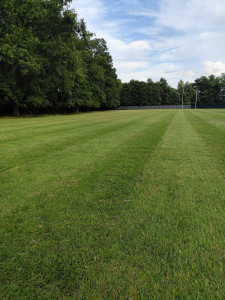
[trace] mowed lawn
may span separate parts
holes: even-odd
[[[0,178],[1,236],[0,241],[1,263],[1,280],[0,299],[221,299],[225,299],[224,259],[225,255],[225,110],[139,110],[137,111],[115,111],[88,113],[78,115],[25,118],[0,118]]]

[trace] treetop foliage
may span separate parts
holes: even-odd
[[[116,71],[113,67],[112,59],[108,51],[106,42],[102,39],[96,39],[93,34],[87,31],[84,20],[78,20],[75,11],[70,9],[69,5],[71,1],[59,0],[5,0],[0,2],[0,109],[7,111],[13,110],[15,115],[19,115],[20,111],[37,113],[42,112],[72,111],[81,109],[110,108],[119,105],[120,82],[117,78]]]
[[[128,83],[124,83],[122,86],[121,95],[121,104],[124,105],[171,105],[178,104],[180,100],[179,101],[180,96],[176,89],[170,87],[165,79],[161,78],[159,82],[154,83],[151,79],[148,79],[147,82],[132,80]]]
[[[213,75],[208,76],[210,77],[203,76],[197,79],[196,79],[194,83],[185,82],[181,79],[178,83],[177,89],[170,87],[165,79],[161,78],[158,82],[153,82],[150,78],[145,82],[136,80],[132,80],[128,83],[123,83],[121,93],[121,105],[180,105],[182,102],[182,95],[183,97],[184,104],[190,104],[195,102],[196,98],[196,91],[197,95],[198,103],[203,104],[216,104],[225,103],[225,74],[221,74],[221,76],[217,77]]]

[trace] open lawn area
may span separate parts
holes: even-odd
[[[225,299],[224,259],[225,255],[225,110],[139,110],[137,111],[114,111],[87,113],[75,115],[26,118],[0,118],[0,177],[1,237],[0,242],[1,264],[1,280],[0,299],[211,299]]]

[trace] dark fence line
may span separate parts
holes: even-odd
[[[182,105],[164,105],[146,106],[120,106],[114,109],[119,110],[133,110],[152,109],[190,109],[195,109],[195,104],[190,104],[192,105],[183,105],[183,108]],[[220,109],[224,108],[225,110],[225,103],[221,104],[197,104],[196,108],[199,109]]]
[[[221,103],[219,104],[197,104],[196,108],[199,109],[218,109],[225,108],[225,103]],[[195,104],[192,104],[191,107],[192,109],[195,108]]]
[[[115,109],[117,110],[132,110],[149,109],[182,109],[182,105],[157,105],[153,106],[120,106]],[[191,105],[183,105],[183,108],[186,109],[191,109]]]

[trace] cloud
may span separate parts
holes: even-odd
[[[127,72],[126,73],[127,70],[125,69],[121,71],[121,77],[124,82],[126,82],[132,79],[136,79],[140,80],[145,81],[149,78],[156,80],[154,81],[159,81],[162,77],[167,79],[170,83],[172,86],[176,87],[177,83],[177,77],[179,76],[180,70],[178,66],[174,64],[168,63],[164,63],[155,65],[150,63],[148,63],[145,67],[145,68],[141,70],[137,70],[133,69],[133,71]]]
[[[193,71],[192,70],[184,72],[184,76],[193,77],[193,78],[196,77],[197,74],[196,71]]]
[[[170,27],[178,31],[188,31],[193,30],[197,32],[216,30],[223,31],[222,24],[224,24],[224,20],[225,8],[223,0],[172,0],[162,0],[160,3],[160,13],[157,22],[164,26]]]
[[[218,75],[224,71],[225,53],[225,34],[224,30],[225,24],[225,9],[224,0],[135,0],[114,0],[113,2],[106,0],[73,0],[73,5],[78,13],[79,17],[83,17],[87,24],[88,29],[106,40],[116,68],[118,75],[123,81],[127,81],[133,78],[141,80],[149,77],[156,81],[162,77],[166,78],[171,85],[176,86],[177,82],[181,79],[185,81],[194,81],[194,79],[205,74],[213,73]]]
[[[81,18],[83,18],[90,24],[98,23],[96,21],[99,17],[99,19],[103,18],[107,11],[107,7],[108,6],[104,5],[104,2],[100,0],[93,0],[95,1],[89,0],[74,0],[71,5],[71,8],[76,9],[74,10],[78,13],[78,17]]]
[[[142,40],[136,41],[129,43],[127,43],[121,40],[114,38],[108,37],[106,36],[107,41],[110,48],[114,57],[118,61],[125,61],[123,62],[130,61],[139,62],[148,60],[148,55],[151,48],[150,44],[146,41]]]
[[[211,61],[205,61],[204,60],[203,65],[204,73],[205,71],[206,75],[210,75],[213,74],[217,76],[221,75],[221,73],[225,73],[225,64],[224,64],[220,61],[215,62]]]

